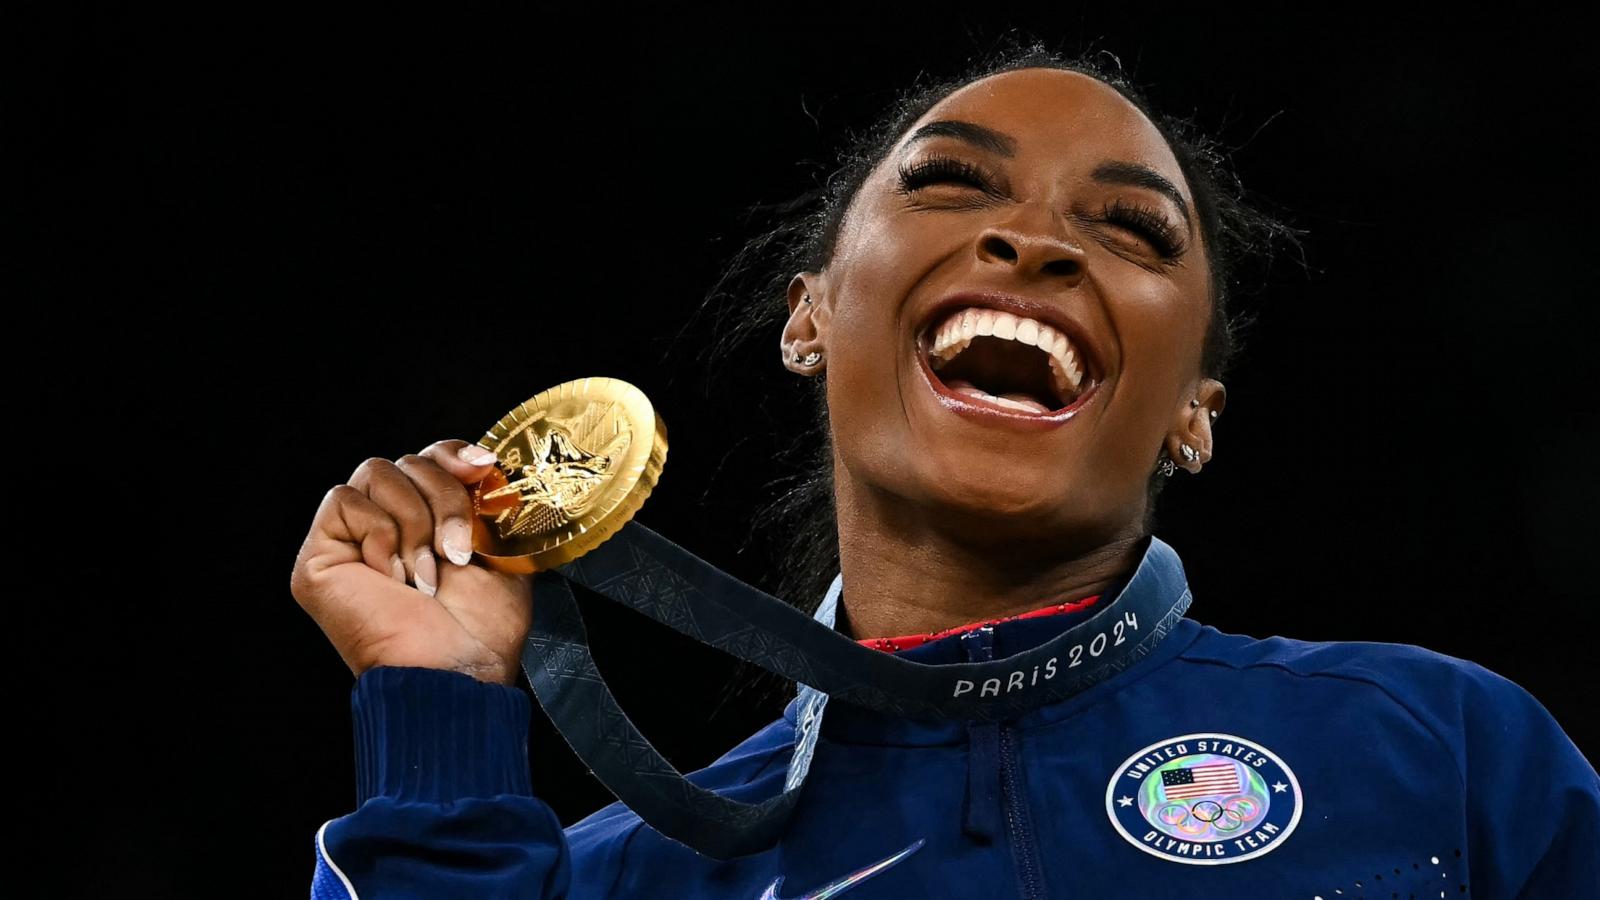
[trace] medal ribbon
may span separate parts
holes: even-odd
[[[1147,655],[1182,617],[1192,598],[1176,551],[1151,534],[1141,564],[1120,592],[1096,614],[1038,647],[994,661],[929,665],[867,648],[796,608],[729,575],[634,520],[579,559],[535,576],[533,626],[521,659],[538,700],[574,751],[615,795],[657,831],[711,858],[726,859],[766,850],[776,844],[801,790],[823,703],[832,698],[896,717],[990,721],[1004,720],[1083,691]],[[686,781],[626,717],[594,663],[572,583],[639,612],[691,638],[801,684],[795,759],[784,792],[753,805],[728,799]],[[837,578],[819,617],[831,621],[840,586]]]

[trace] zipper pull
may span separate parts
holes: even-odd
[[[967,721],[966,726],[969,738],[968,776],[963,806],[963,832],[980,843],[991,844],[999,837],[1003,826],[1000,789],[999,722]],[[985,626],[965,633],[960,640],[969,662],[993,660],[993,627]]]

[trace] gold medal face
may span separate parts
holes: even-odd
[[[666,428],[642,390],[618,379],[596,377],[567,382],[545,390],[509,412],[477,442],[497,456],[496,470],[470,489],[474,506],[473,550],[495,569],[523,574],[549,569],[575,559],[606,540],[632,518],[657,483],[667,452]]]

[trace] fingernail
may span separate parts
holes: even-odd
[[[406,581],[406,575],[403,563],[398,555],[391,555],[393,577],[403,585]]]
[[[415,567],[415,580],[417,589],[431,598],[436,593],[437,571],[434,556],[428,549],[424,548],[417,555]]]
[[[470,563],[472,554],[470,548],[471,539],[469,525],[461,518],[449,518],[442,527],[442,544],[446,555],[455,565],[466,565]]]
[[[496,455],[491,451],[475,445],[466,445],[459,449],[457,454],[460,459],[472,465],[486,465],[496,461]]]

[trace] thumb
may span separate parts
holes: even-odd
[[[419,455],[433,460],[464,484],[473,484],[487,477],[497,459],[492,451],[479,445],[456,439],[438,441],[421,450]]]

